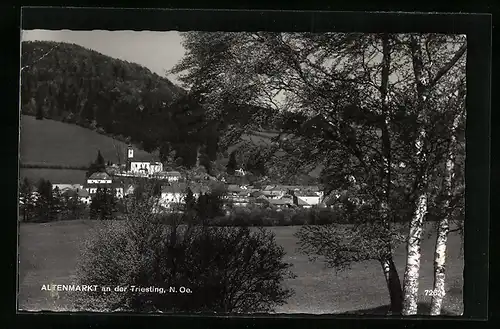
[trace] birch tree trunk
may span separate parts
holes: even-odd
[[[423,228],[423,220],[427,212],[427,195],[426,191],[427,183],[427,178],[425,164],[426,161],[425,152],[426,129],[427,119],[425,104],[427,87],[424,81],[423,70],[422,50],[419,43],[413,35],[410,41],[410,48],[417,92],[417,102],[416,106],[418,113],[419,124],[418,135],[415,142],[417,178],[415,178],[417,183],[415,209],[409,225],[409,234],[407,244],[407,262],[405,270],[404,283],[404,288],[403,315],[413,315],[417,314],[418,308],[419,275],[421,256],[421,239]]]
[[[462,57],[466,50],[466,44],[464,43],[453,56],[450,61],[441,67],[433,77],[429,71],[427,77],[424,76],[424,68],[422,52],[422,48],[420,42],[415,36],[410,36],[409,49],[411,54],[417,94],[416,105],[418,113],[419,125],[419,130],[415,145],[416,151],[416,162],[417,166],[416,189],[417,194],[414,214],[410,222],[408,242],[407,243],[407,261],[404,280],[404,288],[403,315],[413,315],[417,314],[418,308],[418,298],[419,276],[421,253],[421,239],[423,228],[423,220],[427,212],[428,197],[427,192],[428,179],[425,166],[426,158],[426,151],[424,145],[426,138],[427,112],[426,98],[429,94],[429,92],[438,82],[457,62]]]
[[[416,201],[415,210],[410,222],[409,229],[409,235],[407,245],[407,262],[405,270],[404,283],[404,288],[403,315],[413,315],[417,314],[418,308],[419,276],[421,257],[421,240],[423,229],[423,221],[427,211],[428,196],[426,191],[427,179],[425,172],[420,179],[421,183]],[[422,127],[416,143],[417,153],[417,157],[420,163],[425,163],[425,156],[423,148],[425,137],[425,128]]]
[[[451,130],[451,144],[448,151],[448,155],[447,159],[444,186],[447,197],[444,202],[444,206],[445,214],[439,222],[438,227],[434,258],[434,275],[433,296],[431,302],[430,315],[440,315],[443,301],[445,296],[445,268],[446,258],[447,242],[449,230],[449,213],[448,209],[452,192],[452,183],[454,176],[454,167],[455,163],[454,150],[454,146],[456,141],[455,132],[459,123],[460,117],[458,114],[454,119]]]
[[[423,220],[427,211],[427,193],[422,191],[417,199],[415,212],[410,223],[410,231],[407,246],[407,261],[404,280],[404,290],[403,315],[413,315],[417,314],[418,306],[419,276],[421,253],[421,239],[423,228]]]

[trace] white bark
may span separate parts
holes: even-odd
[[[421,239],[423,228],[423,220],[427,210],[427,193],[421,192],[418,198],[415,213],[410,223],[410,232],[407,247],[407,261],[404,279],[404,292],[403,315],[413,315],[417,314],[419,282],[419,275],[421,256]]]
[[[446,251],[446,247],[449,229],[449,224],[447,215],[441,219],[439,223],[434,260],[434,278],[433,295],[431,303],[430,315],[440,315],[443,301],[445,294],[445,271]]]
[[[449,230],[449,213],[448,209],[450,201],[453,177],[454,175],[454,155],[453,151],[456,140],[455,135],[455,131],[458,125],[460,117],[458,114],[454,120],[451,131],[451,144],[448,153],[445,176],[445,185],[444,187],[448,197],[446,199],[444,203],[445,216],[439,222],[435,249],[434,262],[434,278],[433,295],[431,303],[430,315],[440,315],[443,302],[446,293],[445,288],[445,269],[446,257],[447,241]]]
[[[423,174],[420,178],[421,182],[418,196],[416,200],[415,211],[410,222],[410,226],[409,235],[407,243],[407,262],[405,270],[404,283],[403,315],[413,315],[417,314],[418,306],[419,276],[421,256],[421,239],[423,228],[423,220],[427,212],[427,208],[428,198],[426,190],[427,182],[427,175]],[[415,145],[419,165],[425,163],[426,159],[424,149],[424,142],[426,137],[425,126],[421,126]]]

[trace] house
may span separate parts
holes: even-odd
[[[235,175],[238,176],[242,177],[246,175],[245,171],[241,168],[236,170],[235,171]]]
[[[263,198],[267,200],[267,199],[262,191],[256,190],[255,190],[249,193],[250,198],[251,197],[256,198]]]
[[[270,201],[263,195],[261,195],[254,198],[253,197],[253,201],[255,204],[259,204],[263,206],[267,206],[270,205]]]
[[[91,185],[95,184],[96,185],[107,185],[112,183],[112,179],[110,175],[108,173],[104,172],[95,172],[87,178],[87,185]]]
[[[129,184],[124,187],[124,196],[132,195],[134,192],[135,188],[133,184]]]
[[[88,192],[91,197],[96,193],[98,188],[103,188],[110,189],[114,190],[116,198],[123,198],[124,192],[123,186],[118,182],[114,182],[109,174],[105,172],[96,172],[88,177],[87,182],[84,188]]]
[[[73,191],[77,192],[82,189],[84,189],[84,186],[81,184],[52,184],[52,188],[54,189],[58,188],[58,190],[62,193],[66,192],[67,191]]]
[[[269,202],[270,205],[281,209],[282,208],[291,208],[293,205],[293,199],[289,198],[282,198],[278,199],[270,199]]]
[[[298,193],[294,194],[298,197],[298,199],[303,201],[309,205],[318,205],[320,202],[321,197],[318,194],[314,193]]]
[[[84,189],[82,189],[78,191],[77,194],[79,201],[85,204],[90,204],[91,202],[91,197],[88,191]]]
[[[188,186],[191,190],[195,199],[196,199],[203,193],[208,193],[210,188],[197,184],[189,185],[185,183],[176,183],[165,186],[163,186],[161,190],[160,200],[159,204],[167,208],[171,208],[172,205],[179,204],[183,204],[185,201],[185,197]]]
[[[300,198],[296,197],[293,199],[294,205],[295,205],[302,208],[311,208],[312,206],[312,205]]]
[[[239,206],[244,206],[248,205],[249,201],[250,201],[249,194],[247,191],[243,190],[238,193],[235,193],[231,195],[229,195],[227,199],[234,205]]]
[[[177,182],[181,180],[182,178],[182,176],[180,172],[176,171],[167,171],[169,172],[159,171],[161,172],[156,172],[150,175],[150,177],[157,178],[165,180],[169,182]]]
[[[278,199],[284,196],[287,193],[283,190],[275,189],[271,190],[263,190],[262,193],[265,196],[269,199]]]

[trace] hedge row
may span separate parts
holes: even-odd
[[[312,225],[322,225],[334,223],[340,223],[345,222],[335,211],[328,209],[285,209],[281,210],[269,209],[259,209],[237,208],[232,211],[230,215],[218,217],[210,220],[210,224],[214,226],[279,226]]]

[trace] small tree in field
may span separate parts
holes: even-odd
[[[94,231],[85,245],[78,266],[77,275],[78,281],[113,287],[118,286],[154,287],[167,289],[184,287],[190,289],[191,293],[181,294],[169,293],[131,292],[99,292],[75,295],[77,307],[87,310],[112,311],[116,310],[142,312],[167,312],[171,311],[210,312],[262,312],[271,310],[277,305],[284,304],[292,292],[281,285],[284,278],[290,275],[289,265],[283,261],[285,253],[282,247],[277,245],[273,234],[264,230],[253,232],[247,229],[202,227],[193,220],[184,226],[180,225],[185,215],[181,213],[159,214],[151,210],[157,209],[159,199],[153,196],[153,186],[149,186],[140,200],[133,197],[124,201],[126,209],[124,220],[108,222]]]

